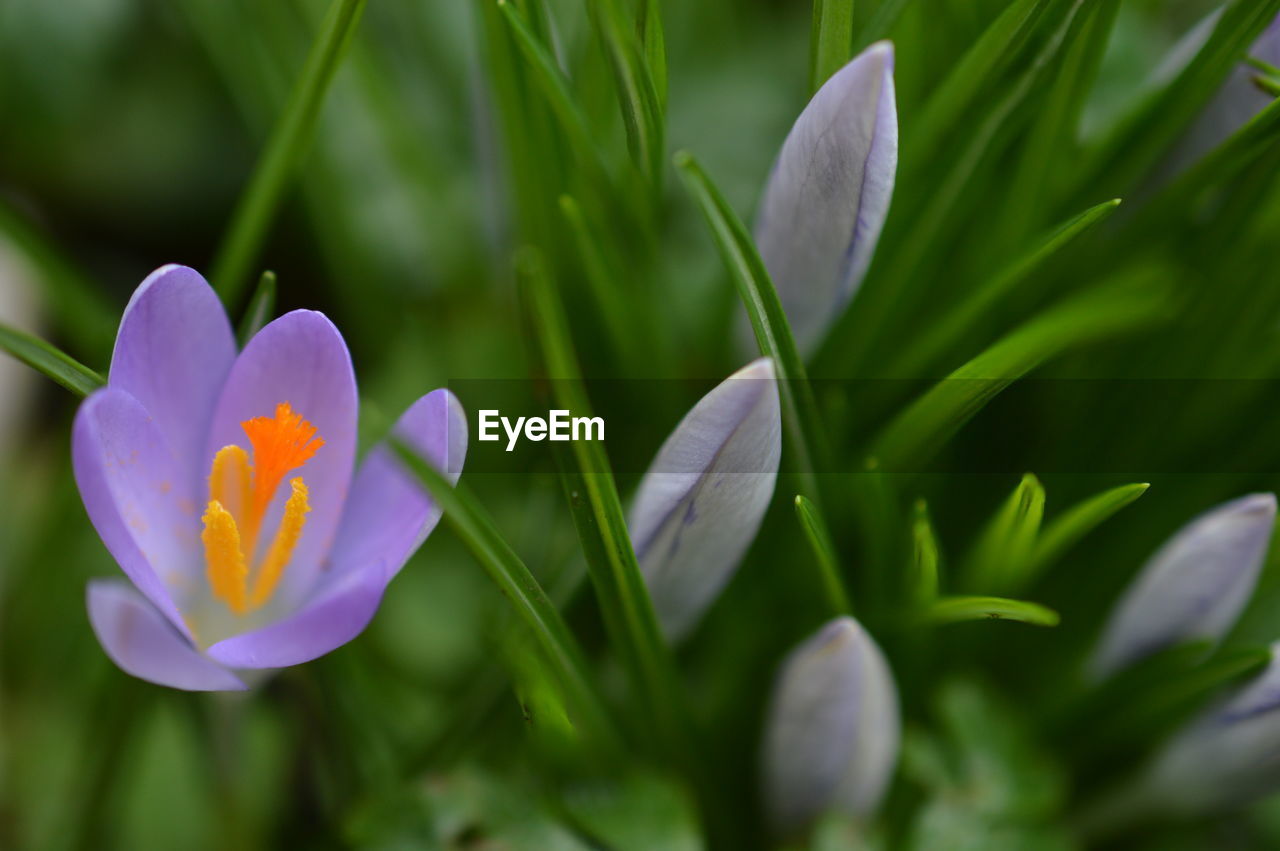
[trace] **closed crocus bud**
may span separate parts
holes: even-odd
[[[629,519],[629,532],[660,623],[668,640],[681,639],[696,623],[732,575],[755,536],[773,493],[781,452],[781,423],[779,398],[772,360],[759,359],[730,376],[695,405],[664,443],[640,485]]]
[[[1232,627],[1254,588],[1269,546],[1276,513],[1276,499],[1272,493],[1249,495],[1220,506],[1194,519],[1165,543],[1144,566],[1111,615],[1100,644],[1089,666],[1093,675],[1099,680],[1153,653],[1187,641],[1205,639],[1218,640]]]
[[[855,817],[866,816],[875,810],[892,776],[900,744],[900,724],[896,689],[890,671],[878,646],[852,617],[840,617],[828,623],[785,658],[777,679],[768,716],[763,752],[764,793],[769,819],[777,832],[785,836],[797,833],[826,811],[837,810]]]
[[[811,351],[855,293],[868,267],[889,208],[897,164],[898,133],[893,77],[893,47],[888,41],[872,45],[831,77],[813,97],[787,136],[765,188],[756,223],[755,238],[766,267],[774,283],[800,348]]]
[[[1267,669],[1227,699],[1209,709],[1166,744],[1146,772],[1135,797],[1142,803],[1137,809],[1157,812],[1204,813],[1243,803],[1280,788],[1280,643],[1271,646],[1271,661]]]

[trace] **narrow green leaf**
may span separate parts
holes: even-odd
[[[942,83],[932,94],[917,117],[902,157],[904,162],[925,162],[930,153],[944,143],[952,127],[962,118],[974,114],[973,106],[1002,70],[1010,65],[1027,41],[1041,15],[1055,0],[1016,0],[1009,4],[943,79]]]
[[[642,0],[639,7],[638,29],[642,42],[647,65],[660,110],[665,114],[668,94],[668,78],[664,30],[661,17],[661,0]]]
[[[923,466],[964,424],[1010,384],[1050,358],[1068,350],[1135,331],[1167,315],[1169,292],[1160,280],[1156,269],[1132,286],[1105,285],[1062,301],[1008,334],[933,387],[897,417],[878,436],[875,453],[883,469],[899,472]]]
[[[333,0],[287,106],[274,128],[247,188],[240,198],[216,256],[211,277],[215,288],[231,312],[235,309],[282,199],[286,188],[300,166],[315,127],[325,95],[363,12],[367,0]]]
[[[853,612],[841,578],[838,556],[824,522],[811,501],[802,495],[797,495],[794,502],[797,516],[812,549],[829,609],[833,615],[847,615]]]
[[[810,54],[810,93],[815,92],[837,71],[850,60],[852,53],[853,27],[853,0],[813,0]]]
[[[568,82],[555,59],[514,5],[506,0],[498,0],[497,4],[502,19],[525,61],[528,78],[543,95],[556,118],[568,144],[577,157],[577,165],[588,173],[588,179],[602,187],[612,186],[613,181],[604,165],[599,148],[592,139],[588,123],[573,95]]]
[[[628,304],[617,282],[623,279],[616,266],[607,260],[602,247],[604,243],[583,214],[582,208],[574,198],[566,195],[560,197],[560,210],[569,226],[585,278],[607,329],[610,341],[618,347],[623,361],[631,368],[627,374],[639,376],[645,374],[647,360],[641,340],[642,323],[636,321],[636,310]]]
[[[911,0],[880,0],[873,15],[863,28],[855,40],[855,53],[875,41],[886,37],[901,16]]]
[[[452,487],[447,479],[408,447],[397,443],[395,447],[400,457],[442,508],[445,519],[499,588],[534,636],[565,692],[567,705],[575,708],[585,731],[599,743],[612,748],[620,748],[618,736],[599,696],[594,689],[580,648],[555,607],[532,574],[502,536],[485,510],[464,486]]]
[[[1113,488],[1086,499],[1064,512],[1047,525],[1035,546],[1027,573],[1027,580],[1033,578],[1055,562],[1067,551],[1099,525],[1142,495],[1150,487],[1146,482]]]
[[[975,544],[966,561],[965,577],[967,586],[975,590],[990,592],[1005,592],[1020,585],[1019,577],[1029,564],[1042,521],[1045,504],[1045,490],[1035,476],[1028,473],[994,515]]]
[[[704,215],[725,265],[728,269],[750,318],[760,352],[773,358],[793,442],[800,456],[798,469],[811,478],[814,471],[833,469],[827,462],[830,455],[825,434],[821,427],[816,402],[790,328],[775,289],[747,229],[691,154],[682,151],[675,156],[675,163],[688,189]],[[824,502],[835,502],[824,493]]]
[[[620,653],[634,665],[636,692],[657,703],[671,701],[674,672],[626,527],[625,519],[607,456],[600,441],[572,441],[570,446],[607,562],[608,571],[592,570],[591,576],[605,613],[620,620],[607,625]],[[581,374],[563,310],[539,256],[531,249],[526,249],[519,258],[517,269],[530,310],[548,377],[552,379],[552,391],[558,405],[572,412],[572,416],[591,416],[591,407],[583,389]]]
[[[1265,93],[1271,96],[1280,98],[1280,76],[1269,74],[1256,74],[1251,78],[1256,86]]]
[[[1038,626],[1052,627],[1059,625],[1060,619],[1058,613],[1040,604],[1019,600],[996,597],[976,596],[942,597],[925,611],[926,620],[935,624],[945,624],[976,620],[1010,620]]]
[[[592,0],[588,5],[589,16],[609,58],[618,92],[629,147],[639,169],[645,176],[656,195],[660,190],[665,159],[665,124],[662,101],[646,60],[646,49],[618,0]]]
[[[275,308],[277,293],[277,280],[274,271],[267,270],[262,273],[258,285],[242,318],[238,331],[238,338],[242,348],[270,320]]]
[[[908,600],[918,607],[928,607],[937,599],[940,585],[940,552],[929,514],[927,503],[919,499],[914,506],[911,528],[912,544],[912,558],[908,576]]]
[[[890,371],[895,375],[913,376],[926,369],[961,340],[977,320],[1020,284],[1029,279],[1075,240],[1112,215],[1121,203],[1121,199],[1113,199],[1090,208],[1059,225],[1030,250],[1018,258],[985,284],[971,292],[959,305],[946,311],[935,325],[924,332],[918,340],[910,342],[902,358]]]
[[[1219,88],[1228,75],[1245,57],[1250,46],[1280,11],[1280,0],[1234,0],[1225,6],[1216,26],[1205,45],[1177,76],[1152,96],[1095,149],[1079,169],[1079,184],[1096,191],[1122,192],[1146,176]]]
[[[82,397],[105,385],[106,381],[98,374],[45,341],[0,323],[0,348],[18,360],[40,372],[66,389]]]

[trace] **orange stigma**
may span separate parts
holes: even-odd
[[[292,410],[288,402],[277,404],[274,417],[257,417],[240,423],[252,447],[252,458],[238,445],[225,446],[215,455],[210,475],[210,499],[204,518],[205,529],[203,533],[208,581],[215,597],[224,601],[235,614],[244,614],[269,602],[300,538],[309,509],[306,487],[301,477],[292,479],[292,492],[271,545],[253,571],[250,567],[255,561],[262,524],[276,491],[287,474],[303,466],[325,442],[316,435],[316,428]]]

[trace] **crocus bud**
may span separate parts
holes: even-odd
[[[766,185],[756,222],[755,237],[761,256],[776,288],[799,347],[811,351],[855,293],[869,265],[890,204],[897,163],[898,134],[893,77],[893,46],[881,41],[867,48],[825,83],[802,112],[785,141]]]
[[[792,835],[829,810],[838,810],[855,817],[868,815],[876,808],[892,776],[901,740],[897,694],[891,673],[878,646],[852,617],[840,617],[826,624],[785,659],[775,684],[764,742],[764,798],[771,823],[780,835]]]
[[[779,398],[772,361],[766,358],[754,361],[725,380],[696,404],[665,442],[640,484],[629,520],[629,529],[640,565],[664,633],[669,640],[678,640],[694,626],[732,575],[755,536],[774,489],[781,451],[781,422]]]
[[[1251,495],[1226,503],[1194,519],[1173,536],[1153,555],[1126,591],[1110,617],[1101,642],[1090,664],[1091,673],[1099,680],[1148,655],[1186,641],[1203,639],[1218,640],[1231,628],[1252,593],[1266,555],[1276,515],[1276,499],[1272,493]]]
[[[1167,743],[1147,770],[1138,792],[1145,809],[1192,814],[1217,810],[1227,806],[1240,804],[1280,788],[1280,669],[1280,643],[1271,646],[1271,662],[1261,674],[1224,701],[1210,708]]]

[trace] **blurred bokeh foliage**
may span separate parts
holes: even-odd
[[[1270,107],[1248,128],[1203,128],[1202,115],[1280,3],[1232,1],[1211,44],[1175,78],[1158,71],[1177,42],[1215,5],[1207,0],[866,0],[854,4],[854,46],[893,39],[902,154],[890,217],[865,286],[809,364],[835,460],[818,477],[857,613],[887,649],[902,695],[907,735],[897,782],[869,842],[907,848],[1068,848],[1080,841],[1071,818],[1157,742],[1183,702],[1110,750],[1088,746],[1118,709],[1103,703],[1064,723],[1059,710],[1078,692],[1078,669],[1118,591],[1162,540],[1197,512],[1233,495],[1277,488],[1280,339],[1280,113]],[[517,248],[536,245],[558,286],[588,379],[643,378],[642,415],[609,425],[643,454],[615,462],[623,492],[700,392],[750,357],[735,341],[735,288],[701,214],[670,163],[675,150],[690,150],[737,213],[748,221],[780,144],[808,98],[809,4],[765,0],[377,2],[367,4],[254,268],[278,273],[279,309],[324,309],[351,344],[361,390],[363,446],[421,392],[459,379],[524,378],[541,369],[513,268]],[[628,738],[627,756],[586,753],[509,607],[455,536],[442,527],[394,582],[369,630],[351,645],[239,696],[188,696],[132,680],[111,665],[92,636],[83,607],[85,580],[116,570],[80,508],[66,448],[75,399],[50,383],[0,398],[22,421],[0,461],[0,846],[15,848],[413,847],[694,848],[703,842],[694,795],[644,736],[640,708],[584,581],[581,549],[559,479],[545,467],[463,474],[506,538],[562,609]],[[0,6],[0,235],[40,306],[34,329],[92,368],[106,370],[115,324],[131,289],[153,268],[175,261],[209,271],[264,145],[286,107],[328,6],[320,0],[9,0]],[[756,769],[764,706],[779,658],[829,615],[791,501],[807,472],[785,464],[772,510],[738,575],[676,659],[698,733],[696,755],[714,778],[719,837],[729,848],[764,845]],[[1018,592],[1062,613],[1054,630],[999,622],[923,627],[900,608],[917,500],[928,502],[947,586],[1026,466],[1041,476],[1049,518],[1106,487],[1151,481],[1151,489]],[[1271,847],[1280,843],[1280,810],[1274,798],[1228,816],[1128,835],[1128,848]],[[1037,375],[967,423],[956,410],[910,415],[932,381],[994,351],[990,374]],[[658,111],[636,127],[608,27],[639,19]],[[1280,640],[1280,566],[1273,559],[1225,654]],[[1116,197],[1124,203],[1064,244],[1044,249],[1055,226]],[[1168,389],[1126,406],[1114,381],[1160,379]],[[816,847],[845,847],[849,826],[832,822],[814,834]],[[866,457],[882,453],[901,462],[884,473],[859,473]],[[607,287],[599,288],[583,243],[598,250]]]

